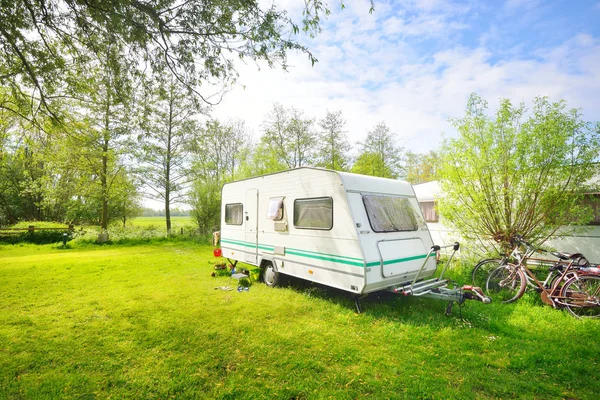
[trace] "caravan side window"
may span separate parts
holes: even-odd
[[[283,197],[276,197],[270,199],[269,206],[267,212],[267,218],[277,221],[281,220],[283,217]]]
[[[233,204],[225,204],[225,223],[228,225],[242,225],[243,221],[243,205],[240,203]]]
[[[391,196],[373,195],[363,195],[363,202],[365,206],[370,224],[374,232],[388,232],[413,231],[418,229],[418,222],[413,209],[411,206],[408,198]]]
[[[322,198],[296,199],[294,202],[294,225],[296,228],[307,229],[313,229],[328,230],[333,228],[333,200],[329,197],[324,197]]]

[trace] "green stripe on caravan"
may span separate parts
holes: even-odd
[[[239,241],[227,239],[221,239],[221,242],[224,243],[232,244],[242,246],[244,247],[257,248],[256,244],[249,242]],[[258,249],[273,251],[275,247],[264,245],[258,245]]]
[[[328,256],[312,253],[314,254],[307,253],[302,251],[298,251],[291,249],[286,249],[286,254],[294,255],[309,258],[316,259],[338,263],[343,264],[356,266],[363,267],[365,262],[361,261],[358,262],[356,261],[345,260],[340,258],[336,258],[339,256]]]
[[[297,256],[334,262],[344,264],[363,267],[364,263],[362,259],[358,258],[321,253],[291,248],[286,248],[285,250],[286,254],[295,255]],[[251,248],[257,248],[263,250],[274,251],[274,247],[268,245],[260,244],[257,246],[251,242],[238,241],[227,239],[221,239],[221,242]]]
[[[387,265],[406,262],[421,259],[425,259],[427,256],[427,254],[421,254],[423,255],[419,255],[403,258],[389,260],[385,260],[382,264]],[[379,261],[373,261],[375,262],[371,262],[367,263],[367,267],[376,266],[380,265],[382,263]]]
[[[361,258],[350,257],[316,252],[291,248],[286,248],[285,250],[286,254],[294,255],[307,258],[317,259],[325,261],[329,261],[337,263],[362,267],[364,263]],[[251,242],[238,241],[227,239],[220,239],[224,243],[232,244],[245,247],[256,248],[263,250],[273,251],[275,247],[268,245],[260,244],[257,246]],[[427,258],[425,254],[415,256],[389,260],[385,260],[383,264],[387,265]],[[381,265],[381,261],[376,261],[365,264],[369,267]]]

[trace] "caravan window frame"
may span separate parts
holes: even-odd
[[[241,203],[228,203],[230,204],[225,204],[224,217],[224,221],[226,225],[230,225],[241,226],[243,223],[243,204]],[[239,213],[239,224],[237,220],[233,221],[232,221],[230,217],[228,220],[228,216],[231,217],[231,211],[227,211],[234,207],[238,207],[239,206],[241,210]]]
[[[381,194],[363,194],[362,197],[364,207],[372,230],[377,233],[411,232],[419,230],[419,219],[413,207],[410,202],[410,198],[402,196],[387,195]],[[385,210],[382,208],[377,209],[371,208],[370,199],[377,199],[396,199],[400,200],[404,203],[403,206],[410,211],[411,226],[408,226],[401,221],[390,221],[390,213],[381,214],[380,212]],[[387,228],[381,224],[391,225],[391,229],[385,229]]]
[[[323,197],[305,198],[299,198],[294,200],[293,210],[294,216],[293,214],[293,219],[294,227],[298,229],[323,230],[327,231],[332,229],[334,224],[333,219],[333,214],[334,216],[333,210],[334,206],[332,197],[327,197]],[[330,222],[329,227],[316,227],[310,226],[298,225],[298,207],[301,203],[305,202],[316,201],[321,201],[324,200],[329,200],[331,205]]]

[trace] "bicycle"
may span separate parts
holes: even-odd
[[[507,303],[515,301],[523,295],[527,287],[528,279],[536,285],[543,302],[550,305],[554,308],[566,307],[571,314],[578,318],[586,317],[593,318],[600,318],[600,268],[596,265],[592,266],[579,254],[551,253],[560,257],[560,261],[554,266],[549,268],[549,275],[544,283],[540,282],[524,262],[517,265],[510,263],[499,266],[489,275],[486,284],[486,294],[494,299]],[[587,263],[583,266],[578,264],[582,259]],[[549,285],[548,281],[554,273],[555,275]]]
[[[535,253],[550,253],[560,259],[558,255],[563,253],[558,253],[550,252],[544,249],[538,248],[527,242],[519,235],[515,235],[511,241],[511,245],[513,245],[513,249],[509,255],[506,255],[501,258],[493,258],[483,260],[476,264],[471,273],[473,285],[484,288],[488,277],[494,270],[500,266],[507,264],[512,260],[516,261],[512,263],[518,265],[518,264],[525,263],[530,260],[542,265],[547,265],[549,266],[556,265],[557,260],[538,258],[533,257]],[[543,284],[548,284],[552,282],[553,274],[549,274]],[[526,277],[529,286],[536,287],[530,279]],[[525,247],[525,251],[521,251],[521,247]]]

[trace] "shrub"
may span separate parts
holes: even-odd
[[[8,231],[11,233],[0,233],[0,243],[14,244],[26,242],[26,243],[39,244],[45,244],[58,243],[63,241],[65,232],[67,235],[67,241],[73,240],[74,232],[63,228],[55,230],[47,230],[25,231],[18,231],[18,234],[13,231]]]

